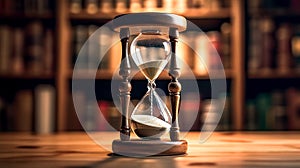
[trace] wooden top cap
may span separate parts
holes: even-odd
[[[113,29],[118,32],[119,32],[121,28],[125,28],[144,27],[147,29],[149,27],[153,28],[158,27],[173,28],[177,28],[179,32],[183,31],[186,29],[187,23],[186,19],[183,17],[175,14],[165,13],[149,12],[145,12],[143,13],[135,13],[127,14],[116,16],[114,20],[113,21]]]

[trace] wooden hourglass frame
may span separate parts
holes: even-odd
[[[122,78],[122,81],[119,87],[122,118],[121,117],[120,140],[114,140],[112,146],[113,152],[117,154],[126,155],[172,155],[185,154],[187,150],[187,142],[184,140],[180,140],[179,133],[180,135],[180,130],[178,122],[178,115],[180,107],[180,101],[181,85],[178,80],[180,73],[180,69],[177,63],[176,54],[176,46],[179,36],[179,32],[184,31],[187,23],[184,17],[173,14],[159,13],[148,13],[137,13],[118,16],[113,20],[113,27],[115,31],[119,32],[122,46],[122,59],[119,74]],[[171,80],[168,86],[169,95],[170,95],[171,112],[172,120],[171,127],[169,132],[170,136],[170,140],[167,141],[163,140],[146,140],[130,139],[130,114],[129,110],[130,94],[132,87],[129,78],[131,71],[131,67],[129,59],[129,40],[130,36],[140,32],[144,29],[156,30],[157,29],[165,31],[169,38],[171,53],[169,64],[169,75]],[[161,151],[162,149],[166,150]]]

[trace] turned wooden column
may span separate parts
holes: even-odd
[[[122,57],[119,74],[122,78],[122,81],[119,86],[120,100],[122,113],[121,122],[120,135],[120,139],[123,141],[128,141],[130,138],[130,129],[129,125],[130,123],[129,116],[129,112],[130,94],[132,86],[128,79],[128,78],[130,74],[130,64],[128,56],[128,42],[130,34],[129,29],[127,28],[122,28],[120,31],[120,36],[122,47]]]
[[[171,80],[168,86],[169,93],[170,97],[171,105],[172,121],[172,125],[170,131],[170,137],[171,141],[178,141],[179,139],[180,130],[178,120],[178,115],[180,107],[180,101],[181,85],[178,81],[178,77],[180,76],[180,69],[177,63],[176,52],[176,46],[177,40],[179,36],[179,33],[177,28],[170,28],[169,35],[171,45],[171,49],[172,53],[170,61],[170,66],[169,75],[171,76]]]

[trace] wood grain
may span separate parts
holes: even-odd
[[[111,155],[111,152],[105,150],[99,146],[84,133],[68,133],[38,136],[29,134],[11,133],[0,134],[0,167],[67,167],[71,168],[82,167],[109,167],[113,168],[120,167],[124,168],[129,167],[166,167],[170,168],[183,167],[253,167],[300,167],[300,132],[245,132],[221,132],[213,134],[205,143],[199,144],[199,133],[188,133],[185,139],[189,142],[187,155],[173,156],[165,156],[141,158],[134,158],[117,156]],[[109,137],[114,138],[112,133],[97,133],[104,137]],[[113,142],[104,142],[110,144]]]

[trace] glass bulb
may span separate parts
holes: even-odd
[[[167,64],[169,60],[171,53],[171,49],[169,39],[167,35],[163,35],[156,31],[142,31],[132,42],[130,48],[130,55],[132,56],[133,60],[143,74],[148,80],[148,90],[142,99],[137,105],[133,111],[131,118],[131,129],[138,137],[148,139],[159,139],[163,135],[169,132],[171,125],[171,115],[168,109],[163,101],[156,92],[155,89],[156,86],[155,81]]]

